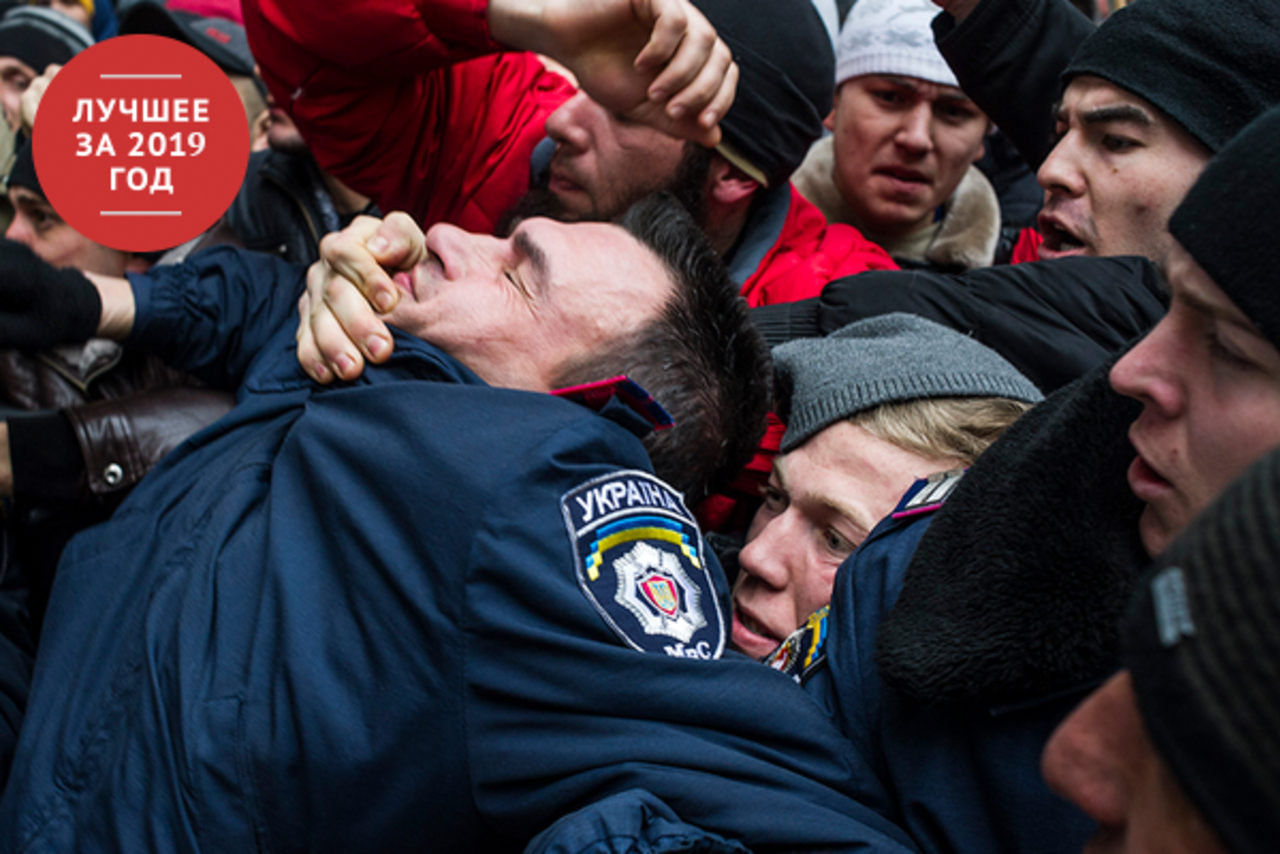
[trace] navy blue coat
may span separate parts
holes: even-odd
[[[453,358],[419,339],[397,333],[395,356],[354,383],[318,387],[295,364],[292,327],[301,269],[220,248],[179,267],[132,279],[140,317],[128,346],[148,348],[218,384],[239,385],[240,404],[231,414],[177,450],[139,486],[110,522],[72,541],[56,580],[18,752],[0,812],[0,850],[516,850],[553,822],[608,795],[638,788],[650,792],[685,822],[759,848],[907,851],[903,834],[851,798],[865,773],[837,730],[791,681],[723,648],[728,615],[723,576],[679,498],[650,474],[637,416],[620,406],[602,415],[556,397],[489,387]]]
[[[927,702],[903,695],[884,683],[875,660],[876,638],[885,617],[898,600],[909,564],[934,516],[929,512],[905,512],[927,483],[918,480],[891,515],[881,522],[837,573],[823,655],[826,660],[809,674],[804,687],[827,709],[879,781],[881,797],[871,803],[912,836],[921,851],[936,854],[948,852],[1036,852],[1040,854],[1078,854],[1095,826],[1082,812],[1050,792],[1039,773],[1039,754],[1052,731],[1095,683],[1016,704]]]

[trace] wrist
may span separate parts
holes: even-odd
[[[135,317],[136,306],[132,287],[127,279],[91,273],[85,273],[86,277],[97,288],[102,304],[101,315],[97,329],[96,336],[120,341],[131,332]]]
[[[507,47],[544,53],[548,53],[549,45],[544,45],[539,37],[543,30],[542,12],[544,4],[539,0],[491,0],[488,6],[487,15],[490,34],[493,40]]]

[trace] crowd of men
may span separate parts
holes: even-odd
[[[0,248],[0,419],[0,848],[17,851],[452,850],[555,852],[1264,852],[1280,837],[1280,681],[1280,290],[1268,251],[1280,181],[1280,9],[1270,0],[1139,0],[1088,16],[1061,0],[856,0],[825,19],[810,0],[246,0],[235,2],[59,0],[17,6],[0,19],[0,104],[15,142],[6,187],[13,217]],[[29,139],[43,90],[62,65],[116,30],[178,37],[206,53],[238,83],[257,150],[234,205],[210,231],[166,254],[135,255],[91,242],[59,217],[42,192]],[[1034,220],[1018,213],[1033,171],[1044,200]]]

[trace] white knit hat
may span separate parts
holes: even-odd
[[[929,0],[857,0],[839,36],[836,52],[836,86],[852,77],[869,74],[887,74],[914,77],[942,85],[959,86],[957,79],[936,47],[930,23],[941,9]]]

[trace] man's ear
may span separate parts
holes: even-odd
[[[721,205],[730,206],[749,198],[760,188],[761,184],[718,154],[713,157],[709,172],[708,199]]]

